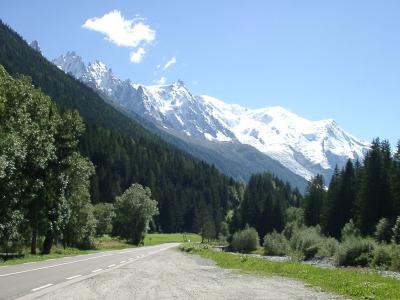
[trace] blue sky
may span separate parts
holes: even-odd
[[[282,0],[278,1],[131,1],[40,1],[13,1],[0,1],[0,17],[27,40],[38,40],[46,57],[54,58],[69,50],[75,50],[87,61],[99,59],[109,65],[118,77],[131,79],[138,83],[152,84],[164,77],[167,84],[181,78],[195,94],[207,94],[221,99],[229,103],[236,103],[253,108],[277,105],[282,106],[299,115],[313,120],[333,118],[346,130],[358,137],[369,140],[376,136],[389,139],[393,146],[399,138],[400,92],[400,1],[337,0],[331,1]],[[118,34],[118,22],[98,22],[105,15],[110,13],[119,21],[115,9],[132,30],[137,24],[137,39],[130,39],[125,35]],[[169,61],[169,67],[162,71]]]

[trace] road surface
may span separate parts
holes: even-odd
[[[0,267],[0,299],[14,299],[24,295],[28,295],[43,290],[49,289],[49,288],[68,281],[77,281],[92,275],[123,266],[136,261],[178,245],[179,244],[166,244],[154,246],[126,249],[122,250],[106,251],[57,259],[50,259],[45,261],[21,264],[20,265]]]
[[[186,254],[174,249],[179,244],[166,244],[155,246],[105,252],[60,259],[39,263],[0,268],[0,298],[5,299],[22,297],[20,299],[58,299],[62,300],[71,299],[147,299],[270,299],[342,299],[332,294],[325,293],[306,286],[300,282],[276,277],[261,277],[242,274],[238,272],[219,268],[212,261],[203,259],[195,255]]]

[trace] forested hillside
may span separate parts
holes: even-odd
[[[0,62],[11,75],[22,74],[30,76],[33,84],[54,100],[60,110],[77,109],[86,125],[86,130],[81,137],[79,148],[82,155],[88,157],[95,165],[95,173],[91,180],[90,191],[92,203],[111,202],[135,181],[151,188],[153,197],[157,200],[160,213],[156,220],[155,228],[167,232],[174,232],[183,230],[192,231],[196,226],[195,221],[201,219],[200,215],[207,215],[218,232],[220,223],[228,208],[232,206],[239,184],[223,175],[214,167],[194,159],[164,142],[141,126],[107,104],[92,90],[85,85],[64,73],[47,60],[38,52],[34,50],[16,33],[4,23],[0,23]]]

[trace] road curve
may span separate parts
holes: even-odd
[[[51,259],[43,261],[10,266],[0,267],[0,299],[14,299],[24,296],[27,298],[32,298],[48,290],[69,282],[75,282],[83,280],[126,265],[179,245],[178,243],[169,243],[160,245],[136,248],[131,248],[120,250],[96,252],[94,253],[56,259]]]

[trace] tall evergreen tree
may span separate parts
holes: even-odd
[[[305,221],[308,226],[315,226],[321,222],[322,211],[324,200],[325,202],[326,193],[323,176],[321,175],[316,175],[309,183],[307,188],[306,193],[304,200],[304,205]]]
[[[376,225],[381,217],[393,217],[393,205],[389,183],[389,175],[391,164],[391,160],[390,147],[387,141],[380,142],[380,139],[375,139],[372,144],[371,149],[365,156],[364,163],[361,174],[361,179],[357,198],[356,217],[357,223],[360,229],[363,234],[373,234]]]

